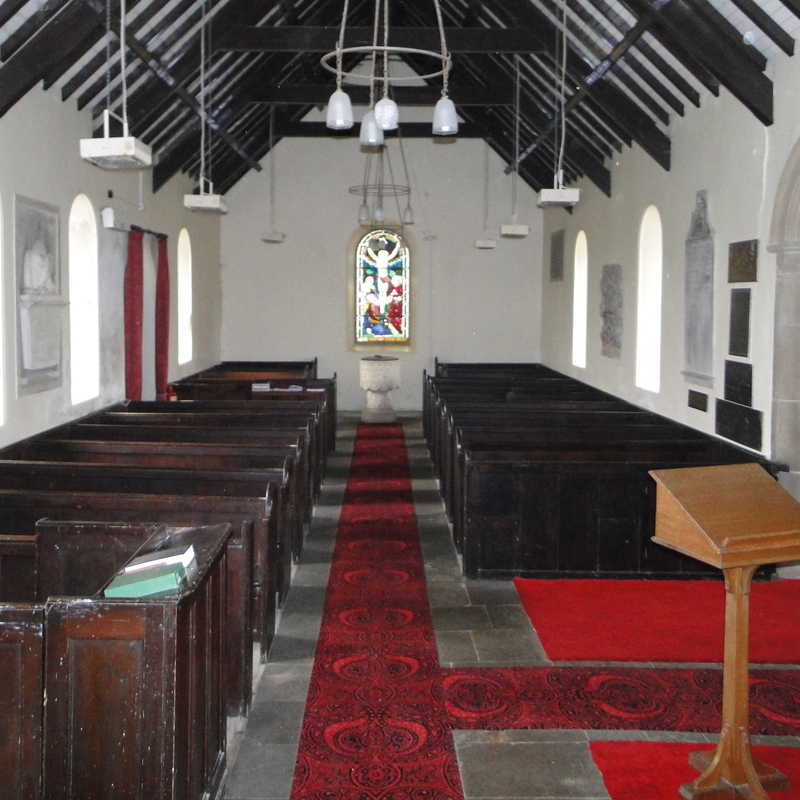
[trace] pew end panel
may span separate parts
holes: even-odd
[[[0,602],[26,603],[36,601],[38,580],[37,543],[36,534],[0,534]]]
[[[0,720],[2,720],[3,734],[0,738],[0,772],[3,796],[11,800],[30,800],[41,796],[43,740],[43,715],[44,605],[38,604],[10,603],[0,596],[0,674],[3,680],[3,690],[0,694]]]
[[[196,545],[198,572],[175,596],[132,599],[86,598],[50,598],[45,607],[47,639],[45,670],[47,697],[44,714],[44,796],[51,800],[71,800],[107,796],[110,786],[119,797],[198,798],[221,796],[226,760],[226,725],[222,669],[226,543],[231,531],[229,524],[207,528],[160,531],[137,552],[165,547],[183,539]]]

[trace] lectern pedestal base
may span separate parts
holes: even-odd
[[[748,744],[748,754],[754,771],[748,776],[750,781],[739,784],[733,784],[718,774],[716,783],[705,786],[695,786],[710,772],[712,763],[719,751],[697,751],[690,754],[689,763],[704,774],[694,783],[682,785],[678,793],[685,800],[769,800],[766,791],[782,790],[789,786],[789,779],[778,770],[750,756]]]

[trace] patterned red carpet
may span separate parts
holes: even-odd
[[[322,624],[302,730],[292,797],[320,800],[454,800],[463,797],[451,734],[441,695],[441,677],[431,623],[402,429],[396,425],[359,426],[338,531]]]
[[[552,660],[712,662],[721,662],[723,653],[724,591],[722,581],[690,581],[602,580],[596,579],[546,580],[514,579],[517,591],[548,655]],[[800,580],[783,580],[771,582],[754,582],[751,593],[750,614],[750,662],[796,664],[800,662],[799,626],[796,610],[800,604]]]
[[[453,729],[517,729],[521,728],[610,729],[718,732],[721,724],[722,670],[706,669],[656,669],[581,667],[522,667],[514,668],[446,670],[444,682],[445,703]],[[762,670],[751,673],[751,734],[800,735],[800,670]]]

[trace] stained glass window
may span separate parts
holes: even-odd
[[[355,290],[356,338],[357,343],[403,343],[409,341],[410,331],[410,252],[402,236],[398,233],[383,229],[370,231],[361,239],[356,250]]]

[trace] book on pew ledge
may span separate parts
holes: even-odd
[[[130,573],[120,572],[107,586],[104,591],[104,596],[108,598],[123,598],[162,597],[177,594],[184,586],[187,580],[186,571],[181,563],[155,566]]]
[[[135,557],[124,567],[124,573],[131,573],[158,566],[168,566],[179,563],[188,572],[192,563],[197,560],[193,545],[192,544],[148,552]]]

